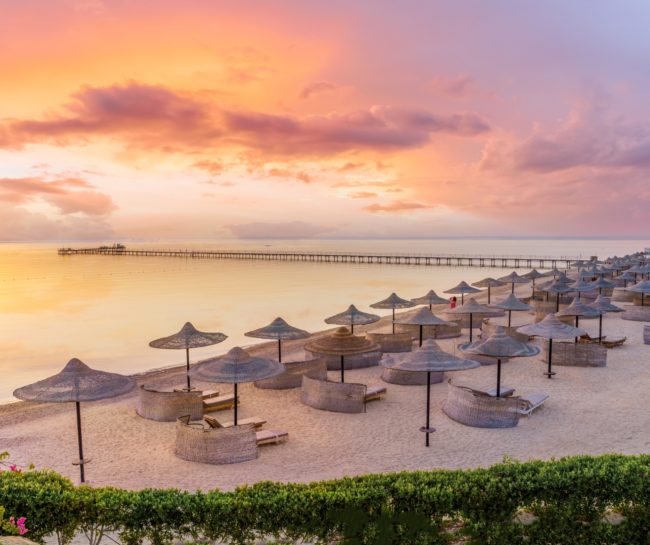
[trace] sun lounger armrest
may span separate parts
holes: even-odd
[[[521,397],[521,399],[524,403],[524,406],[518,411],[520,414],[528,416],[537,409],[543,405],[550,395],[542,392],[538,392],[530,394]]]

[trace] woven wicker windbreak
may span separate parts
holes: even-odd
[[[306,343],[304,348],[309,351],[320,354],[345,356],[365,353],[380,350],[379,344],[374,343],[363,337],[353,335],[350,330],[344,327],[339,327],[333,335],[321,337]]]
[[[583,329],[574,327],[559,320],[555,314],[547,314],[544,319],[537,323],[526,325],[518,328],[516,332],[532,336],[538,336],[545,339],[560,340],[569,340],[583,335],[586,333]]]
[[[452,322],[446,321],[436,316],[426,307],[423,307],[418,310],[396,319],[395,323],[400,324],[431,326],[440,326],[445,325],[450,326],[455,324]]]
[[[499,278],[498,280],[505,284],[522,284],[530,282],[531,279],[521,276],[514,271],[507,275]]]
[[[228,337],[222,333],[217,333],[203,332],[196,329],[190,322],[186,322],[179,332],[170,336],[161,338],[150,342],[149,346],[162,349],[185,349],[203,347],[209,346],[223,342]]]
[[[556,316],[563,316],[586,317],[596,317],[602,314],[602,312],[591,306],[584,303],[577,298],[574,298],[570,305],[556,313]]]
[[[301,339],[309,337],[310,333],[304,330],[296,328],[288,324],[285,320],[280,317],[278,317],[269,324],[261,328],[245,333],[245,336],[257,338],[281,340],[290,340]]]
[[[459,349],[466,354],[487,356],[504,359],[506,358],[527,357],[533,356],[539,354],[540,348],[525,342],[520,341],[511,336],[507,335],[504,327],[497,327],[494,333],[486,339],[476,341],[472,343],[466,343],[459,345]]]
[[[531,310],[531,306],[517,299],[515,295],[511,293],[506,297],[502,300],[490,305],[493,307],[508,311],[526,311]]]
[[[394,309],[409,308],[415,306],[415,303],[409,300],[404,299],[400,297],[393,292],[387,298],[376,303],[371,304],[370,307],[374,308],[383,309]]]
[[[447,372],[471,369],[481,367],[478,362],[468,359],[458,357],[444,351],[440,347],[433,339],[426,339],[420,348],[412,352],[405,353],[402,355],[393,355],[387,358],[383,358],[380,364],[384,367],[403,371],[418,372]]]
[[[127,393],[135,387],[135,382],[132,378],[120,374],[94,370],[78,359],[72,358],[60,373],[30,385],[15,390],[13,394],[16,398],[27,401],[42,402],[80,402],[93,401],[117,396]]]
[[[462,281],[452,288],[446,290],[442,293],[455,294],[479,293],[481,290],[473,287],[468,284],[464,281]]]
[[[602,313],[617,312],[623,312],[623,309],[611,303],[610,298],[600,295],[599,295],[594,302],[590,303],[589,306],[602,312]]]
[[[479,288],[498,287],[504,285],[504,282],[490,277],[488,277],[479,281],[472,283],[472,285]]]
[[[365,325],[376,322],[380,320],[380,316],[373,314],[363,312],[358,310],[354,305],[350,305],[347,310],[343,312],[325,319],[325,323],[331,324],[352,326],[357,325]]]
[[[274,360],[266,358],[254,357],[240,347],[234,347],[224,355],[204,360],[198,363],[195,368],[190,371],[191,375],[198,380],[209,382],[237,384],[260,380],[277,375],[285,371],[284,365]]]
[[[433,305],[446,304],[448,303],[447,299],[439,297],[434,290],[430,290],[427,294],[421,297],[415,298],[410,301],[418,305]]]

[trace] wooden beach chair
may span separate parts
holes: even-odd
[[[587,332],[585,334],[579,337],[578,340],[579,343],[588,344],[597,344],[599,343],[599,339],[597,336],[595,337],[590,336]],[[607,337],[603,335],[602,339],[603,340]]]
[[[204,412],[209,412],[221,410],[230,409],[234,407],[235,400],[234,399],[234,394],[228,394],[222,396],[212,397],[207,399],[203,399],[203,408]]]
[[[212,428],[226,428],[234,426],[234,421],[222,422],[212,417],[204,416],[203,420]],[[238,425],[252,424],[256,430],[262,428],[267,421],[257,417],[250,417],[248,418],[238,420]]]
[[[614,338],[608,337],[606,340],[604,336],[601,344],[607,348],[615,348],[620,346],[624,344],[624,343],[627,339],[627,337],[622,337]]]
[[[286,441],[288,438],[288,432],[284,430],[272,429],[267,430],[256,431],[256,436],[257,446],[260,446],[270,444],[277,444]]]
[[[380,400],[382,395],[386,394],[386,388],[382,386],[367,386],[366,393],[364,397],[364,401],[367,402],[371,401]]]

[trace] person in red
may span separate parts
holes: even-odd
[[[452,309],[456,308],[457,302],[457,298],[456,296],[452,296],[449,300],[450,304],[450,309]]]

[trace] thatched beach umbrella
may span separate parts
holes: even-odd
[[[526,278],[532,281],[532,296],[534,296],[535,285],[535,281],[539,278],[545,277],[546,275],[542,273],[541,273],[535,269],[532,269],[531,271],[522,275],[523,278]]]
[[[399,309],[408,308],[415,306],[415,303],[409,300],[404,299],[398,296],[393,291],[389,297],[383,300],[376,303],[371,304],[370,307],[374,308],[383,309],[392,309],[392,333],[395,334],[395,309]]]
[[[617,277],[619,280],[623,280],[624,284],[624,289],[628,287],[627,286],[628,282],[632,281],[636,282],[636,275],[627,270],[621,274]]]
[[[423,327],[426,326],[433,327],[454,325],[453,323],[448,321],[443,320],[434,315],[430,310],[424,307],[406,316],[404,316],[396,320],[396,323],[400,324],[415,325],[419,326],[419,346],[422,346],[423,342]]]
[[[592,282],[592,286],[593,286],[598,289],[599,293],[599,295],[602,295],[602,290],[604,289],[608,289],[616,287],[615,283],[607,280],[602,276],[600,276],[596,281]]]
[[[641,306],[645,306],[644,298],[646,294],[650,294],[650,280],[644,280],[628,288],[628,290],[637,293],[641,293]]]
[[[251,331],[245,333],[246,336],[250,337],[268,339],[276,339],[278,342],[278,361],[282,362],[282,350],[281,346],[282,340],[293,340],[306,338],[310,336],[310,333],[306,331],[289,325],[285,320],[280,317],[278,317],[269,324],[261,328]]]
[[[521,284],[530,282],[531,280],[516,273],[516,270],[507,275],[498,279],[498,280],[504,283],[511,283],[511,293],[514,293],[515,284]]]
[[[380,346],[376,343],[372,342],[364,337],[352,335],[352,332],[345,327],[340,327],[331,335],[320,337],[306,343],[304,349],[318,354],[333,355],[340,356],[340,370],[341,382],[344,382],[345,362],[345,356],[352,356],[380,350]]]
[[[467,303],[453,309],[449,309],[446,313],[462,315],[464,314],[469,315],[469,340],[472,341],[473,333],[473,315],[476,314],[495,315],[496,314],[494,310],[488,307],[477,303],[474,298],[470,298]]]
[[[603,314],[611,312],[623,312],[624,309],[612,304],[609,298],[599,295],[594,302],[589,305],[591,307],[600,311],[599,320],[599,344],[602,344],[602,334]]]
[[[517,332],[527,335],[540,337],[549,340],[548,355],[548,371],[545,373],[549,379],[555,374],[552,370],[552,350],[553,340],[569,340],[587,333],[583,329],[574,327],[559,320],[555,314],[547,314],[544,319],[537,323],[526,325],[518,328]]]
[[[410,300],[417,305],[428,305],[430,310],[432,309],[432,305],[448,304],[447,299],[442,298],[438,296],[434,290],[430,290],[426,295],[416,298]]]
[[[461,294],[461,304],[464,304],[464,294],[477,293],[481,292],[481,290],[473,287],[468,284],[464,281],[462,281],[452,288],[446,290],[442,293],[454,294],[453,295]]]
[[[574,298],[570,305],[555,314],[559,317],[566,316],[575,317],[575,327],[579,328],[579,319],[581,316],[588,317],[594,317],[601,315],[601,311],[583,303],[578,298]],[[578,340],[576,336],[575,340],[576,344]]]
[[[238,384],[258,381],[278,375],[284,372],[285,368],[283,364],[272,359],[268,358],[253,357],[245,350],[239,347],[234,347],[223,355],[200,361],[189,373],[198,380],[207,382],[233,384],[234,390],[234,426],[238,421]]]
[[[79,461],[74,465],[79,464],[81,483],[85,482],[85,475],[84,466],[91,461],[84,459],[80,406],[80,402],[94,401],[117,396],[127,393],[135,387],[135,382],[132,378],[120,374],[94,370],[78,359],[73,358],[66,365],[60,373],[30,385],[15,390],[13,394],[16,398],[26,401],[49,403],[74,402],[76,410],[77,430]]]
[[[425,445],[429,447],[429,434],[435,431],[430,425],[430,410],[431,372],[449,372],[477,368],[481,365],[475,361],[458,357],[443,351],[436,342],[431,339],[427,339],[420,348],[412,352],[406,353],[399,358],[384,357],[380,363],[383,367],[404,371],[427,373],[427,380],[426,423],[420,430],[425,433]]]
[[[560,299],[560,294],[565,293],[572,291],[572,289],[565,283],[557,280],[550,285],[544,288],[547,294],[547,301],[548,299],[548,293],[556,293],[556,312],[559,311]]]
[[[490,277],[486,278],[481,280],[477,282],[472,283],[473,286],[480,288],[487,288],[488,300],[489,305],[491,301],[491,287],[498,287],[504,285],[504,282]]]
[[[325,323],[338,325],[349,326],[352,333],[354,332],[354,325],[365,325],[376,322],[380,320],[380,316],[360,311],[354,305],[350,305],[347,310],[341,313],[337,314],[325,319]]]
[[[496,396],[500,398],[501,384],[501,362],[503,358],[529,357],[539,354],[540,350],[539,348],[528,343],[520,341],[506,334],[505,329],[499,325],[493,334],[486,339],[459,345],[459,349],[464,353],[470,355],[478,355],[491,357],[497,359],[497,373]]]
[[[197,330],[190,322],[186,322],[179,332],[167,337],[160,338],[150,342],[148,346],[161,349],[184,349],[186,352],[186,369],[187,391],[191,390],[190,372],[190,363],[189,352],[190,348],[196,348],[209,346],[223,342],[227,337],[225,334],[216,332],[205,332]]]
[[[531,310],[531,306],[517,299],[515,295],[512,293],[507,296],[508,297],[490,306],[503,310],[508,311],[508,327],[511,327],[511,316],[513,311],[527,311]]]
[[[585,282],[581,277],[577,281],[570,285],[571,291],[577,292],[579,300],[581,296],[581,293],[585,292],[589,292],[595,290],[597,286],[594,286],[592,282]]]

